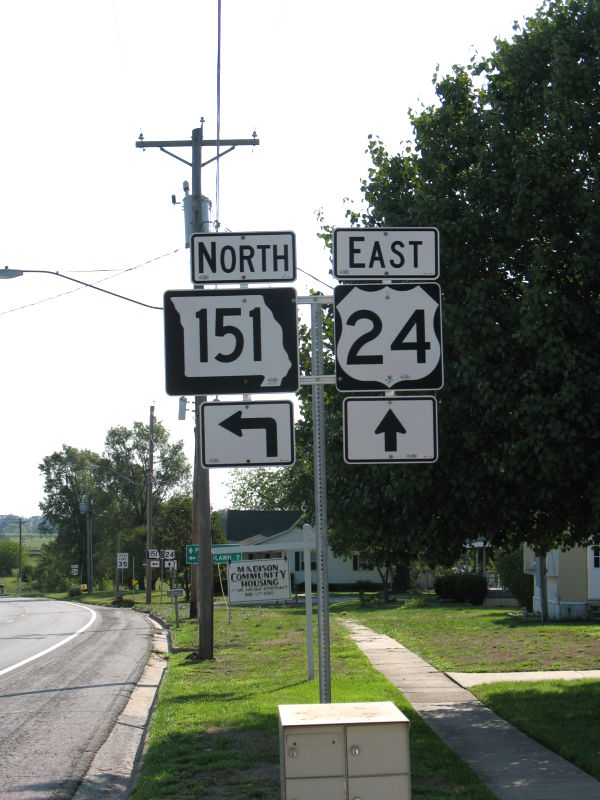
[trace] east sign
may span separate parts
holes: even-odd
[[[437,228],[391,228],[379,229],[357,228],[336,228],[333,234],[333,253],[334,275],[341,280],[351,280],[372,281],[382,279],[422,280],[435,279],[439,276],[439,236]]]

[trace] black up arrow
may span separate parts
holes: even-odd
[[[248,417],[242,419],[242,411],[237,411],[226,419],[219,423],[223,427],[230,432],[239,437],[243,436],[243,430],[254,429],[264,429],[266,437],[266,457],[276,457],[278,453],[277,446],[277,427],[276,420],[270,417],[256,418]]]
[[[407,431],[390,408],[375,430],[375,434],[384,434],[384,447],[386,452],[393,452],[398,450],[397,442],[398,434],[405,434]]]

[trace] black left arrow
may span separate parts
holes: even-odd
[[[384,434],[384,447],[386,452],[393,452],[398,450],[397,439],[399,434],[405,434],[407,431],[390,408],[375,430],[375,434]]]
[[[230,432],[239,437],[243,435],[243,430],[256,429],[264,429],[266,437],[266,457],[275,457],[278,455],[277,442],[277,426],[275,418],[263,417],[250,417],[242,418],[242,411],[237,411],[229,417],[218,424]]]

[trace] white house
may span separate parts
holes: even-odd
[[[293,558],[293,568],[290,572],[297,587],[305,582],[304,545],[305,528],[300,523],[302,515],[300,511],[275,511],[229,510],[220,514],[228,545],[239,545],[245,558],[282,557],[285,552],[289,558]],[[335,557],[329,548],[328,557],[328,582],[331,589],[353,589],[360,581],[381,585],[381,579],[376,569],[372,568],[360,554],[347,558]],[[313,536],[311,552],[311,583],[315,588],[317,580],[317,568]]]
[[[556,549],[549,552],[542,560],[541,568],[545,570],[546,578],[547,612],[549,619],[600,618],[600,545],[591,544],[587,547],[582,546],[563,551]],[[534,586],[533,610],[540,613],[542,606],[541,576],[536,568],[536,560],[534,551],[526,545],[524,551],[524,572],[533,575]]]

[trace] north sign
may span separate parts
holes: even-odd
[[[166,385],[167,394],[176,395],[234,394],[297,391],[299,382],[296,290],[286,287],[272,288],[166,292],[164,298]]]
[[[333,254],[334,274],[338,279],[368,281],[393,278],[413,281],[439,278],[439,235],[436,228],[387,228],[383,229],[339,228],[333,232]]]
[[[389,398],[346,398],[344,402],[344,460],[348,463],[384,463],[397,462],[412,463],[435,462],[438,456],[437,431],[437,406],[435,397],[421,395]]]
[[[201,455],[202,463],[206,468],[220,467],[272,465],[291,465],[295,459],[293,412],[293,407],[291,401],[268,401],[264,402],[232,403],[227,402],[207,403],[201,404]]]
[[[192,282],[197,285],[213,283],[237,283],[294,281],[296,277],[296,258],[295,235],[292,231],[279,232],[229,233],[196,233],[191,236],[191,252]]]
[[[336,384],[339,391],[408,390],[412,389],[427,390],[441,389],[443,382],[441,316],[441,296],[439,284],[434,283],[405,284],[343,285],[334,288],[336,359]]]

